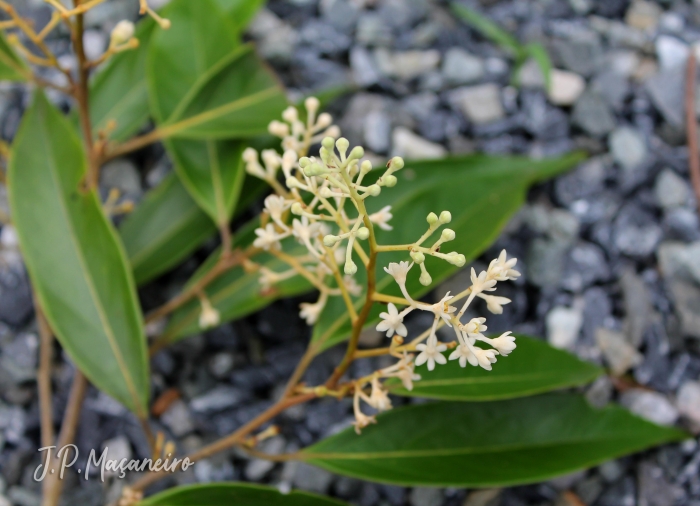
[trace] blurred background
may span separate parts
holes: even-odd
[[[380,157],[398,155],[414,159],[475,153],[514,154],[537,158],[584,150],[590,158],[570,172],[532,190],[527,203],[483,259],[493,258],[503,247],[519,259],[523,277],[498,291],[514,301],[501,316],[489,317],[489,331],[510,330],[539,337],[611,370],[585,391],[590,402],[601,407],[614,398],[639,415],[661,424],[677,424],[700,433],[700,228],[696,199],[689,178],[685,110],[700,112],[700,101],[685,103],[685,72],[689,54],[700,54],[700,2],[625,0],[487,0],[455,3],[469,8],[467,12],[440,0],[270,0],[246,32],[289,89],[292,100],[313,93],[335,97],[328,107],[348,139]],[[246,480],[331,494],[362,506],[582,506],[700,506],[700,450],[696,439],[662,448],[539,485],[487,491],[409,489],[365,483],[294,462],[282,464],[244,459],[234,452],[219,455],[169,479],[183,483],[225,480]],[[271,404],[304,350],[310,331],[298,318],[298,299],[277,302],[260,313],[182,342],[159,353],[152,362],[157,387],[175,393],[154,412],[160,427],[184,450],[192,450],[244,423]],[[12,229],[3,227],[0,238],[0,505],[38,506],[40,489],[31,477],[38,462],[39,421],[35,382],[38,346],[30,288]],[[110,459],[148,454],[137,420],[117,402],[92,390],[83,411],[77,442],[82,449],[110,446]],[[347,425],[352,415],[349,403],[321,402],[291,410],[281,419],[282,435],[264,442],[268,453],[293,451]],[[161,147],[154,146],[128,159],[115,160],[103,168],[101,190],[118,189],[135,202],[173,170]],[[116,21],[138,17],[136,1],[111,0],[88,14],[85,41],[89,57],[101,54]],[[121,481],[79,480],[70,476],[64,504],[97,505],[119,496]],[[145,304],[154,306],[172,296],[217,243],[211,242],[192,261],[141,290]],[[29,97],[22,87],[0,84],[0,136],[11,141]],[[42,0],[11,0],[20,12],[44,26],[51,12]],[[65,360],[54,391],[56,417],[62,416],[73,367]],[[323,380],[344,350],[333,349],[314,363],[306,378],[313,382]],[[467,283],[466,271],[435,290],[441,294]],[[50,43],[70,63],[68,39]],[[356,363],[353,375],[367,374],[382,364]],[[0,185],[0,216],[9,214],[4,187]],[[362,338],[368,346],[381,342],[381,335],[368,331]],[[517,42],[490,32],[492,22]],[[427,322],[414,319],[407,324],[421,330]]]

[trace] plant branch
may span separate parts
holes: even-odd
[[[695,90],[696,68],[696,60],[693,51],[689,52],[686,72],[685,95],[685,100],[686,120],[689,156],[689,170],[699,212],[700,212],[700,155],[698,147],[698,133],[695,109]]]
[[[44,316],[43,312],[36,297],[34,303],[40,338],[40,349],[39,366],[37,374],[37,378],[39,398],[41,437],[42,447],[48,447],[54,445],[55,437],[53,422],[52,391],[51,382],[53,352],[52,354],[53,340],[53,335]],[[49,481],[42,484],[43,493],[46,495],[49,487]],[[44,464],[46,467],[49,463],[48,454]]]

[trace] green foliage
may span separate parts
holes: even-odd
[[[140,506],[219,506],[223,505],[240,506],[343,506],[345,503],[328,498],[302,492],[294,492],[284,495],[274,488],[265,486],[235,483],[215,483],[211,484],[183,486],[162,492],[139,503]]]
[[[540,67],[548,90],[550,86],[550,75],[552,67],[551,61],[545,48],[540,43],[521,44],[516,38],[489,19],[476,11],[458,3],[452,3],[451,6],[453,11],[458,17],[481,33],[485,37],[498,45],[515,59],[514,82],[518,83],[518,74],[523,64],[531,57]]]
[[[378,424],[367,427],[359,437],[351,428],[328,438],[302,451],[301,456],[310,463],[339,474],[374,481],[403,485],[471,487],[502,486],[537,482],[595,465],[607,460],[663,443],[684,439],[687,435],[677,429],[657,426],[634,416],[619,407],[610,406],[600,410],[591,408],[581,396],[570,394],[551,394],[543,396],[485,403],[462,403],[440,402],[395,409],[377,417]]]
[[[15,53],[8,43],[7,40],[2,32],[0,32],[0,80],[19,81],[27,81],[28,69],[24,63]]]
[[[149,369],[144,332],[133,279],[123,249],[114,229],[103,213],[96,192],[81,190],[86,171],[85,152],[70,123],[49,103],[41,92],[36,92],[32,107],[26,112],[12,149],[9,170],[9,193],[14,223],[18,233],[25,261],[39,300],[54,332],[75,363],[94,384],[123,403],[143,418],[148,411],[149,385]]]
[[[406,396],[458,401],[484,401],[515,398],[571,387],[587,384],[602,373],[601,369],[589,363],[581,361],[569,353],[553,348],[543,341],[518,335],[516,351],[506,357],[499,357],[492,371],[487,371],[479,367],[460,367],[458,361],[450,361],[430,372],[425,365],[416,367],[416,372],[423,378],[416,382],[412,391],[405,390],[397,379],[390,379],[386,384],[394,394]],[[449,356],[450,350],[444,353]]]
[[[402,225],[390,231],[378,230],[377,237],[379,244],[410,244],[428,228],[425,219],[429,212],[452,211],[451,227],[456,233],[456,239],[447,244],[445,251],[456,251],[465,255],[468,261],[476,257],[489,246],[512,215],[519,209],[530,185],[568,169],[582,159],[581,154],[571,154],[561,158],[537,160],[513,157],[493,157],[481,155],[406,163],[407,169],[400,173],[401,181],[396,187],[384,190],[380,196],[372,200],[370,212],[375,212],[387,205],[392,205],[392,214],[400,217]],[[349,337],[351,327],[349,317],[342,300],[335,298],[329,301],[314,329],[312,343],[319,350],[338,344]],[[426,258],[426,264],[433,280],[429,287],[419,284],[417,272],[410,272],[407,281],[408,292],[419,298],[459,268],[434,258]],[[377,272],[377,290],[385,294],[401,296],[400,290],[391,276],[382,269],[393,261],[409,260],[407,253],[381,254]],[[375,304],[367,324],[374,325],[382,308]],[[366,284],[365,273],[361,270],[356,276],[360,286]]]

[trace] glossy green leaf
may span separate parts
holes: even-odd
[[[397,395],[457,401],[484,401],[514,398],[537,394],[559,389],[587,384],[604,372],[599,367],[580,360],[568,353],[554,348],[540,340],[519,335],[516,340],[517,348],[507,357],[499,357],[491,372],[468,364],[466,368],[459,367],[459,361],[449,361],[429,372],[425,364],[415,369],[422,379],[416,382],[412,391],[405,390],[399,381],[393,379],[386,382],[392,393]]]
[[[241,34],[260,9],[264,4],[266,0],[216,0],[222,10],[227,16],[238,34]]]
[[[128,216],[120,226],[120,233],[133,270],[136,283],[140,285],[149,281],[178,264],[186,258],[206,240],[216,233],[217,228],[207,214],[202,211],[189,195],[176,176],[171,174],[158,187],[149,192],[133,213]]]
[[[559,158],[535,160],[518,157],[471,156],[419,162],[407,162],[406,169],[398,173],[399,181],[396,187],[383,190],[378,198],[368,199],[368,210],[371,214],[386,205],[392,205],[393,231],[377,230],[378,244],[411,244],[427,230],[426,217],[430,212],[439,213],[444,210],[452,212],[452,221],[448,226],[456,232],[456,239],[446,244],[445,251],[455,251],[465,255],[468,261],[478,256],[495,240],[502,228],[523,203],[526,191],[531,184],[553,176],[569,168],[582,159],[581,154],[575,153]],[[340,298],[331,298],[314,329],[312,343],[320,351],[345,340],[349,335],[351,326],[345,305]],[[411,296],[420,297],[458,269],[444,261],[429,256],[425,262],[434,282],[427,288],[419,283],[419,269],[414,269],[408,274],[407,287]],[[384,272],[383,268],[393,261],[409,260],[407,253],[380,253],[377,268],[377,291],[401,297],[400,291],[393,278]],[[375,304],[368,320],[368,326],[377,321],[383,306]],[[362,287],[366,284],[366,273],[361,268],[355,276]],[[357,300],[357,308],[361,307],[363,300]]]
[[[265,486],[240,483],[214,483],[195,485],[183,486],[167,490],[138,503],[141,506],[342,506],[346,504],[336,500],[303,492],[294,491],[288,494],[282,494],[277,489]]]
[[[116,128],[109,133],[109,139],[121,142],[136,134],[145,124],[150,116],[146,75],[146,60],[151,39],[155,31],[159,30],[158,25],[149,17],[145,17],[138,23],[135,36],[141,44],[136,49],[122,52],[114,56],[94,78],[90,88],[90,110],[95,132],[104,131],[110,121],[116,121]]]
[[[4,80],[13,81],[26,81],[29,74],[29,71],[24,63],[16,54],[12,48],[11,48],[2,32],[0,32],[0,81]]]
[[[87,167],[86,156],[73,127],[46,99],[41,92],[36,92],[32,107],[26,112],[12,149],[9,167],[9,194],[14,224],[17,229],[24,258],[38,298],[56,335],[75,363],[92,383],[123,403],[140,416],[146,416],[149,393],[149,369],[143,325],[134,282],[123,248],[94,191],[85,192],[80,189]]]
[[[301,456],[310,463],[339,474],[374,481],[412,486],[489,487],[533,483],[597,465],[602,462],[664,443],[681,440],[689,436],[675,428],[661,427],[636,417],[619,407],[611,406],[598,410],[590,407],[582,396],[570,394],[550,394],[542,396],[483,403],[462,403],[440,402],[395,409],[377,417],[378,423],[365,428],[359,437],[351,427],[302,451]]]

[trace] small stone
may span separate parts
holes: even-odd
[[[442,490],[437,488],[414,487],[409,496],[409,501],[411,506],[441,506],[443,502],[443,494]]]
[[[389,76],[408,81],[417,77],[436,68],[440,61],[440,53],[435,50],[395,52],[391,52],[384,48],[379,48],[375,50],[375,59],[380,70],[385,74]]]
[[[597,282],[606,281],[610,278],[610,270],[606,261],[605,255],[602,249],[594,244],[581,242],[575,246],[569,253],[561,282],[562,287],[573,292],[578,293]]]
[[[641,277],[637,275],[633,269],[625,269],[620,279],[620,283],[623,294],[623,299],[626,317],[625,332],[628,342],[633,346],[637,348],[641,346],[644,333],[652,320],[653,313],[652,296],[647,285]]]
[[[655,392],[638,389],[630,389],[621,394],[621,404],[639,416],[660,425],[673,425],[678,418],[679,412],[664,395]]]
[[[381,76],[370,53],[363,46],[356,46],[351,49],[349,58],[353,79],[358,86],[365,87],[369,87],[379,82],[381,78]]]
[[[191,413],[186,403],[181,400],[175,400],[160,417],[161,422],[172,432],[174,436],[180,438],[192,432],[195,428],[194,422],[192,418]]]
[[[603,50],[599,35],[592,31],[586,30],[582,30],[572,36],[570,40],[565,40],[556,38],[552,40],[552,45],[560,60],[567,69],[578,74],[586,77],[591,75],[595,70],[599,62],[603,55]]]
[[[140,176],[137,168],[132,162],[125,159],[119,159],[107,163],[102,169],[100,173],[101,185],[109,190],[113,188],[117,189],[128,198],[140,198],[142,191]]]
[[[615,120],[605,100],[597,93],[586,90],[579,98],[576,102],[573,110],[572,121],[590,135],[595,137],[599,137],[608,134],[615,126]]]
[[[293,480],[294,486],[299,489],[320,494],[326,493],[332,482],[334,477],[330,472],[307,464],[303,462],[299,462],[296,468]]]
[[[603,479],[609,483],[615,482],[624,475],[625,469],[618,460],[612,460],[601,464],[598,468],[598,470]]]
[[[633,367],[641,363],[643,358],[637,351],[637,350],[626,341],[624,334],[611,330],[603,328],[599,328],[596,332],[596,340],[611,371],[614,376],[621,376]]]
[[[687,244],[676,242],[664,242],[659,246],[657,254],[662,273],[666,279],[685,279],[690,278],[700,285],[700,262],[697,261],[700,257],[700,241],[691,244]]]
[[[505,114],[501,101],[499,86],[490,82],[489,84],[460,88],[452,92],[452,99],[467,118],[474,123],[479,125],[493,122],[503,118]]]
[[[246,464],[245,471],[246,478],[251,481],[260,481],[275,467],[275,462],[273,461],[262,459],[252,459]],[[259,450],[270,455],[277,455],[283,452],[286,444],[284,438],[280,436],[263,441],[260,445]]]
[[[619,127],[611,133],[608,140],[613,157],[624,168],[628,170],[633,170],[642,164],[645,160],[647,156],[647,150],[646,143],[643,137],[637,130],[627,127]]]
[[[555,191],[558,202],[568,207],[580,200],[595,194],[599,194],[603,189],[606,176],[607,166],[607,159],[600,156],[592,158],[577,166],[574,170],[564,174],[554,181]]]
[[[299,34],[291,26],[284,22],[271,11],[268,9],[262,9],[258,13],[249,26],[248,31],[253,37],[257,39],[257,49],[264,58],[281,63],[286,63],[290,61],[299,38]]]
[[[688,45],[676,37],[667,35],[662,35],[656,38],[655,45],[656,52],[662,71],[671,70],[684,66],[687,60],[690,49]]]
[[[358,20],[356,32],[356,38],[357,42],[365,46],[391,46],[393,41],[393,35],[391,30],[387,30],[383,19],[378,15],[371,11],[362,14]]]
[[[642,0],[633,0],[625,15],[625,22],[634,28],[645,31],[653,31],[656,27],[663,11],[659,5],[653,2]]]
[[[613,225],[613,232],[612,241],[619,252],[634,258],[645,258],[653,254],[663,235],[661,228],[657,225],[654,216],[633,202],[624,206],[618,214]]]
[[[553,104],[561,106],[568,106],[574,104],[584,91],[586,86],[585,81],[582,77],[575,73],[557,69],[553,69],[550,73],[551,82],[548,97]]]
[[[679,67],[670,70],[666,70],[653,74],[645,83],[645,87],[649,94],[655,107],[656,107],[668,123],[677,129],[682,130],[684,127],[685,116],[684,97],[684,69]]]
[[[15,383],[21,383],[32,380],[36,377],[36,371],[38,360],[39,339],[36,334],[24,332],[18,335],[10,342],[2,346],[2,354],[0,357],[0,364],[4,370],[10,374]]]
[[[681,331],[683,335],[700,339],[700,288],[696,285],[683,280],[676,280],[671,282],[670,288],[674,303],[675,311],[680,320],[681,326]]]
[[[520,85],[525,88],[545,89],[545,79],[540,66],[535,59],[530,58],[522,66],[518,75]]]
[[[665,477],[662,469],[658,466],[649,462],[642,462],[639,467],[638,476],[639,499],[638,506],[673,506],[680,503],[676,501],[685,497],[681,487],[672,483]]]
[[[442,73],[447,83],[451,85],[459,85],[468,84],[479,81],[485,74],[484,64],[481,59],[460,48],[455,47],[449,49],[445,54],[442,67]]]
[[[674,208],[664,213],[663,220],[663,225],[665,233],[665,237],[670,240],[679,240],[685,242],[689,242],[700,241],[700,220],[696,212],[688,208]]]
[[[193,399],[190,404],[192,411],[203,413],[222,410],[230,407],[234,407],[246,398],[247,394],[239,389],[225,385],[219,385],[213,389]]]
[[[364,132],[364,145],[373,152],[378,153],[386,153],[389,151],[391,139],[391,130],[392,124],[391,117],[384,109],[374,110],[369,112],[365,119]]]
[[[107,460],[111,460],[119,462],[123,460],[128,461],[132,458],[132,452],[131,445],[127,437],[122,435],[104,442],[103,449],[107,451]],[[119,471],[108,469],[106,474],[113,476],[118,476]]]
[[[558,286],[562,278],[566,259],[565,256],[569,248],[566,244],[550,239],[536,238],[530,245],[527,253],[526,260],[528,279],[532,284],[541,287],[553,287]]]
[[[464,506],[496,506],[500,503],[500,499],[502,491],[501,489],[486,489],[482,490],[477,490],[469,493],[463,505]]]
[[[103,54],[107,43],[107,38],[104,32],[96,30],[85,30],[83,37],[85,54],[89,60],[96,60]]]
[[[547,338],[550,344],[557,348],[571,350],[574,348],[583,323],[583,317],[582,310],[576,307],[570,308],[559,306],[554,308],[548,313],[546,318]]]
[[[597,408],[601,408],[607,405],[611,401],[614,390],[614,386],[608,376],[601,376],[592,383],[590,387],[586,390],[585,396],[587,401],[593,406]]]
[[[677,395],[676,404],[678,409],[681,414],[689,419],[694,424],[700,427],[700,381],[687,381],[679,388]]]
[[[691,189],[684,179],[672,170],[667,168],[660,173],[656,180],[654,189],[658,205],[664,209],[670,209],[686,205],[689,201],[691,197]]]
[[[626,99],[630,92],[630,85],[628,77],[620,73],[613,68],[596,76],[591,85],[592,90],[602,96],[615,111],[621,111],[624,107]]]
[[[433,159],[442,158],[447,155],[447,151],[442,145],[431,142],[417,135],[407,128],[402,127],[398,127],[394,129],[392,137],[393,145],[392,152],[394,156],[399,156],[412,159]]]

